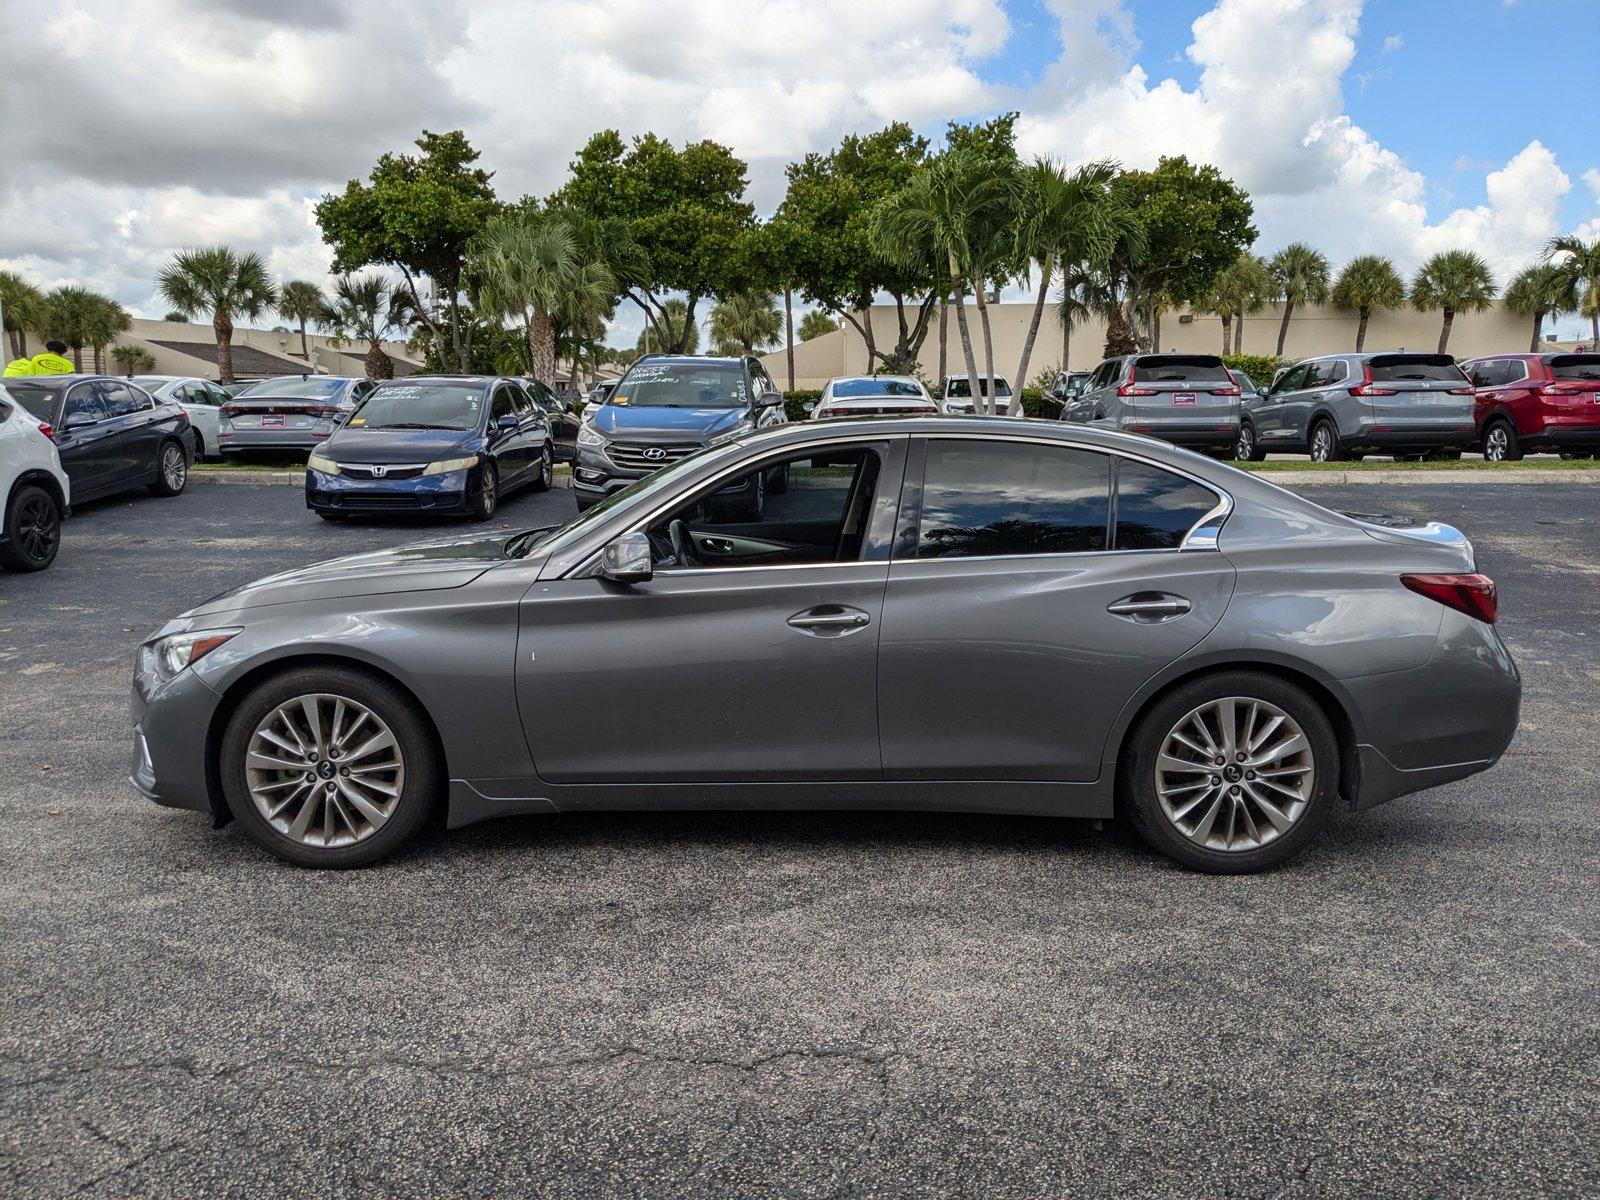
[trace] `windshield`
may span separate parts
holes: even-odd
[[[1220,359],[1207,356],[1143,356],[1134,361],[1133,368],[1136,373],[1133,377],[1140,382],[1226,382],[1230,379]]]
[[[747,387],[742,364],[686,362],[645,363],[632,367],[606,402],[613,405],[634,407],[703,408],[743,408],[748,402]]]
[[[484,397],[482,383],[430,381],[377,387],[356,409],[347,423],[347,428],[377,430],[430,429],[434,430],[471,431],[479,427]]]
[[[44,388],[20,382],[14,378],[6,381],[6,387],[13,399],[25,410],[38,420],[49,423],[53,420],[53,414],[56,398],[60,393],[53,389]]]
[[[547,537],[531,542],[522,552],[522,557],[536,550],[556,554],[568,549],[591,528],[597,520],[619,510],[643,504],[673,485],[686,472],[709,460],[730,454],[740,447],[742,437],[735,436],[716,442],[648,475],[631,485],[612,493],[586,510],[571,523],[553,532]]]
[[[970,397],[972,393],[969,381],[963,377],[949,379],[946,390],[946,396],[953,398],[963,398]],[[995,396],[1009,396],[1013,393],[1008,382],[1003,377],[995,377]],[[980,380],[982,394],[989,395],[987,379]]]
[[[915,382],[889,378],[858,378],[834,381],[832,393],[834,398],[844,398],[874,396],[904,396],[922,398],[921,388]]]
[[[238,399],[256,396],[326,398],[336,395],[345,387],[347,381],[341,378],[315,377],[282,377],[258,381],[236,393]]]
[[[1469,381],[1450,356],[1434,354],[1396,355],[1377,356],[1369,364],[1372,382],[1420,381],[1465,384]]]
[[[1555,379],[1569,381],[1600,381],[1600,354],[1579,355],[1575,354],[1549,358],[1548,362]]]

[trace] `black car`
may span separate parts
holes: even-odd
[[[139,386],[117,378],[88,375],[12,378],[6,384],[13,398],[48,428],[70,481],[73,504],[141,487],[158,496],[174,496],[183,492],[194,453],[193,432],[187,415],[177,404],[159,401]]]
[[[576,457],[576,442],[580,421],[575,406],[532,377],[522,377],[520,381],[532,400],[545,414],[549,422],[556,461],[573,462]]]
[[[308,457],[306,505],[330,521],[354,514],[381,512],[464,513],[479,521],[492,518],[501,496],[525,484],[543,492],[553,484],[554,445],[546,415],[515,379],[471,376],[410,377],[377,385],[334,434]]]

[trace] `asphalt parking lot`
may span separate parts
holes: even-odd
[[[0,899],[4,917],[0,1192],[10,1196],[1049,1196],[1592,1195],[1600,1191],[1600,557],[1594,485],[1315,488],[1330,507],[1431,514],[1467,529],[1502,590],[1502,627],[1526,675],[1523,728],[1494,772],[1335,821],[1309,853],[1268,877],[1211,879],[1165,864],[1116,827],[967,815],[647,814],[531,817],[433,836],[379,869],[323,876],[278,864],[236,831],[147,803],[126,784],[131,653],[141,637],[187,606],[268,571],[434,532],[422,524],[324,525],[290,487],[196,486],[179,499],[97,503],[69,522],[57,566],[42,575],[0,577]],[[510,500],[499,523],[541,525],[573,511],[570,492]]]

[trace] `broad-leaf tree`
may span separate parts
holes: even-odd
[[[10,337],[10,356],[14,358],[27,358],[27,330],[36,328],[42,312],[43,294],[35,287],[24,280],[15,272],[0,270],[0,308],[3,312],[3,329]]]
[[[325,322],[328,310],[328,302],[319,285],[308,280],[289,280],[282,285],[276,307],[278,312],[285,318],[297,323],[302,347],[302,357],[309,363],[310,359],[307,332],[308,324],[321,324]]]
[[[1306,243],[1296,242],[1284,247],[1268,260],[1268,270],[1274,283],[1275,297],[1284,304],[1275,354],[1282,357],[1290,322],[1295,306],[1302,304],[1327,302],[1330,291],[1330,268],[1327,257]]]
[[[493,193],[491,173],[474,166],[479,157],[462,132],[435,133],[426,131],[416,141],[418,155],[383,154],[365,182],[350,179],[343,192],[322,197],[314,210],[325,241],[333,248],[333,269],[348,273],[373,264],[392,267],[403,275],[409,307],[429,330],[441,361],[448,369],[469,371],[472,327],[463,308],[462,277],[468,243],[500,208]],[[425,303],[418,282],[425,278],[432,282],[435,305],[442,305],[442,311]]]
[[[1443,317],[1437,351],[1441,354],[1446,352],[1455,316],[1462,312],[1482,312],[1492,305],[1496,295],[1495,282],[1487,263],[1474,252],[1463,250],[1451,250],[1436,254],[1423,263],[1411,283],[1410,301],[1418,311],[1443,311]]]
[[[159,274],[157,282],[160,295],[188,320],[209,314],[217,345],[219,378],[225,383],[233,382],[231,343],[235,319],[255,320],[275,305],[278,297],[262,257],[254,252],[240,254],[226,245],[180,251]]]
[[[1506,287],[1504,301],[1506,308],[1515,314],[1533,318],[1529,352],[1538,351],[1545,318],[1576,309],[1578,305],[1574,281],[1558,264],[1546,262],[1529,266],[1515,276]]]
[[[1406,297],[1405,283],[1390,259],[1379,255],[1367,255],[1355,258],[1341,270],[1331,292],[1331,301],[1335,306],[1357,311],[1359,320],[1354,350],[1359,353],[1363,350],[1371,314],[1376,309],[1402,307]]]
[[[1552,238],[1545,247],[1545,260],[1559,267],[1573,289],[1576,309],[1591,320],[1591,344],[1593,349],[1600,351],[1600,236],[1587,244],[1575,234]]]
[[[367,377],[378,380],[393,378],[393,361],[381,344],[393,334],[403,332],[415,319],[410,287],[397,284],[377,272],[361,276],[343,275],[336,279],[328,314],[328,323],[338,340],[359,340],[368,343],[365,365]]]

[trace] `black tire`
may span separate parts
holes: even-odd
[[[219,773],[228,807],[248,836],[279,858],[299,866],[326,869],[363,867],[391,854],[410,839],[424,826],[444,792],[445,769],[433,730],[411,699],[389,680],[357,668],[320,666],[291,670],[262,682],[248,693],[231,716],[220,747]],[[386,823],[366,837],[348,846],[318,847],[297,842],[272,826],[251,799],[245,773],[245,759],[251,737],[259,723],[276,707],[295,696],[318,693],[340,696],[368,707],[388,725],[404,754],[405,776],[397,807]]]
[[[480,469],[478,491],[469,499],[468,512],[471,519],[477,522],[486,522],[492,519],[498,507],[499,494],[498,471],[493,461],[486,461]]]
[[[1234,461],[1263,462],[1267,455],[1260,448],[1256,440],[1253,425],[1248,422],[1242,422],[1233,455]]]
[[[547,491],[553,486],[554,472],[554,454],[551,442],[547,441],[542,448],[539,468],[533,481],[530,486],[532,491],[543,492]]]
[[[1449,461],[1461,459],[1463,453],[1459,450],[1437,450],[1428,454],[1426,458],[1431,461]]]
[[[1135,828],[1151,847],[1175,861],[1200,871],[1216,874],[1242,874],[1266,870],[1288,860],[1312,840],[1338,804],[1340,762],[1337,739],[1323,708],[1300,687],[1271,675],[1243,670],[1221,672],[1185,683],[1163,697],[1143,715],[1125,741],[1119,770],[1120,798]],[[1256,849],[1231,851],[1208,848],[1188,839],[1165,814],[1156,793],[1156,762],[1169,732],[1191,711],[1213,700],[1236,696],[1265,701],[1286,713],[1299,725],[1309,744],[1314,772],[1312,786],[1303,811],[1288,829]]]
[[[158,448],[154,480],[147,486],[153,496],[169,498],[180,495],[186,488],[189,462],[187,450],[179,440],[169,437]]]
[[[1503,417],[1498,417],[1490,422],[1485,429],[1482,454],[1485,461],[1494,462],[1504,461],[1513,462],[1522,460],[1524,452],[1512,423]]]
[[[206,456],[203,436],[197,427],[191,429],[194,446],[194,461],[198,463],[205,460]]]
[[[1312,426],[1309,436],[1309,454],[1314,462],[1333,462],[1346,461],[1348,456],[1341,443],[1337,430],[1332,421],[1324,417],[1320,419]]]
[[[35,572],[48,568],[56,558],[60,542],[61,508],[54,495],[44,487],[29,483],[16,488],[9,498],[3,515],[5,539],[0,545],[0,567],[17,572]]]

